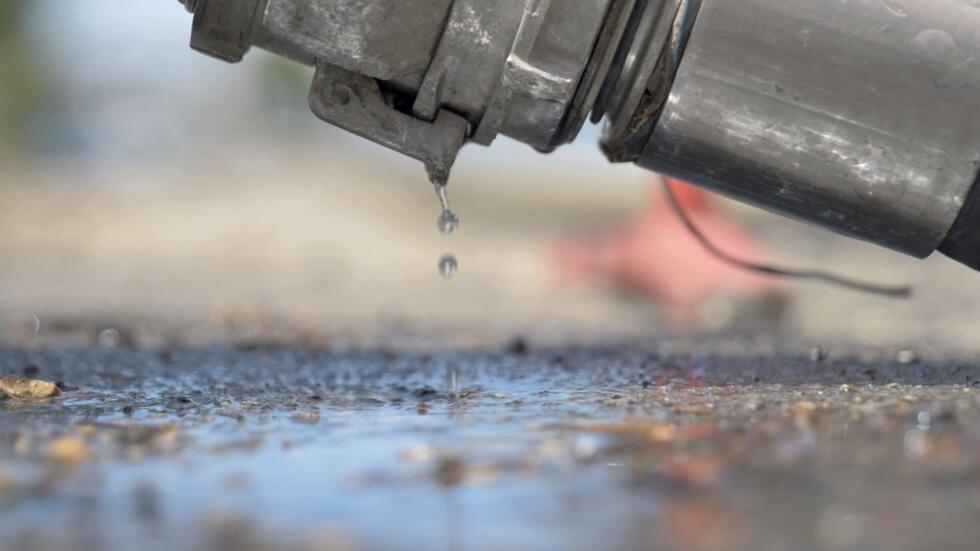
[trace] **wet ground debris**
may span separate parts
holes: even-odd
[[[57,383],[27,378],[21,375],[8,375],[0,379],[0,393],[16,399],[43,399],[58,396],[62,392]]]

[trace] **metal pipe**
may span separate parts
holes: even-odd
[[[980,170],[980,8],[968,0],[900,0],[853,2],[799,0],[704,0],[668,98],[637,163],[643,167],[676,176],[762,207],[923,258],[935,251],[950,230]]]
[[[636,163],[783,214],[922,258],[938,249],[980,270],[980,188],[974,186],[980,167],[980,7],[971,0],[493,0],[183,0],[195,12],[192,46],[224,60],[238,61],[253,44],[318,68],[309,101],[318,117],[425,162],[433,181],[444,182],[464,141],[489,145],[498,134],[508,135],[545,152],[573,139],[590,111],[593,121],[608,120],[602,147],[612,161]]]

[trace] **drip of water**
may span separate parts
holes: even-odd
[[[459,218],[454,214],[450,208],[445,184],[435,184],[435,189],[440,201],[441,208],[441,212],[437,222],[437,226],[440,232],[445,235],[449,235],[455,232],[459,226]]]
[[[445,383],[446,390],[449,391],[450,395],[454,398],[458,397],[462,389],[462,383],[458,366],[453,365],[446,368]]]
[[[437,226],[440,232],[445,235],[450,235],[458,229],[460,223],[458,218],[452,211],[449,206],[448,195],[446,189],[446,184],[441,182],[434,182],[435,190],[440,202],[441,212],[437,222]],[[454,255],[447,253],[440,258],[439,263],[439,272],[445,278],[452,278],[458,270],[458,263]]]
[[[439,261],[439,270],[441,275],[445,278],[452,278],[458,270],[458,264],[456,258],[451,254],[446,254],[441,257]]]

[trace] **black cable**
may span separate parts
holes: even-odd
[[[909,286],[889,286],[861,281],[820,270],[812,269],[796,269],[751,262],[740,259],[730,255],[720,249],[704,235],[681,205],[669,183],[665,179],[664,186],[667,198],[672,208],[681,221],[696,240],[710,253],[719,259],[737,268],[775,277],[820,281],[843,288],[866,293],[880,295],[892,298],[906,299],[911,297],[913,289]]]

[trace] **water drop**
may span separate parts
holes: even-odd
[[[105,348],[111,348],[115,347],[120,343],[121,335],[116,329],[108,328],[99,332],[97,338],[99,345]]]
[[[932,417],[929,411],[923,410],[918,413],[916,418],[917,422],[917,427],[919,430],[924,432],[929,430],[932,422]]]
[[[448,235],[453,233],[459,226],[459,218],[450,210],[446,185],[437,183],[434,187],[440,201],[441,211],[440,215],[437,221],[437,226],[442,234]]]
[[[445,278],[452,278],[458,270],[458,264],[456,258],[450,254],[446,254],[441,257],[439,261],[439,270],[441,275]]]
[[[449,204],[448,197],[446,189],[446,184],[440,183],[435,183],[434,188],[440,201],[441,207],[443,211],[449,210]]]
[[[454,365],[452,366],[447,366],[446,370],[445,383],[446,390],[449,392],[451,397],[457,398],[461,392],[462,388],[462,385],[459,367]]]
[[[940,29],[930,29],[921,32],[913,39],[913,43],[920,54],[932,60],[944,60],[955,54],[958,48],[956,40],[948,33]]]
[[[447,235],[454,233],[459,226],[459,218],[450,210],[443,210],[437,222],[438,229],[442,234]]]

